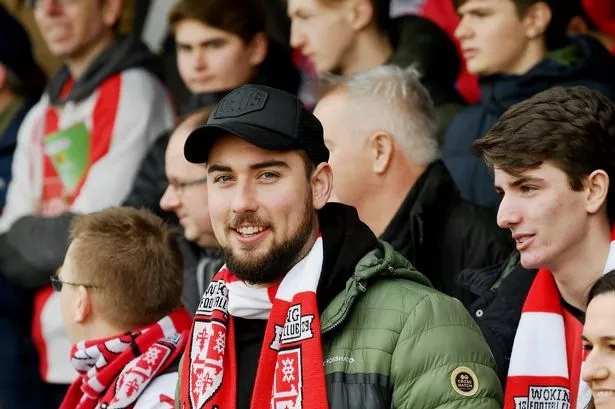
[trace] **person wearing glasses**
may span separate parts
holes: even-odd
[[[177,128],[171,136],[165,155],[165,170],[169,184],[160,202],[160,207],[165,211],[174,212],[183,228],[184,240],[180,240],[184,257],[184,289],[182,297],[183,305],[192,313],[196,312],[200,300],[212,277],[222,266],[222,255],[211,224],[208,205],[207,180],[207,171],[205,167],[188,162],[184,156],[184,145],[188,135],[200,124],[205,122],[213,108],[206,108],[186,118]]]
[[[52,288],[59,293],[59,304],[64,325],[72,345],[70,353],[71,364],[79,375],[71,385],[61,405],[60,409],[79,409],[116,407],[140,409],[165,408],[172,406],[176,383],[178,362],[186,344],[192,318],[181,305],[182,277],[182,255],[175,239],[175,232],[159,217],[144,209],[112,208],[76,217],[71,224],[71,241],[63,264],[51,279]]]

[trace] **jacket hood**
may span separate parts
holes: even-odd
[[[259,66],[256,76],[251,82],[256,84],[268,86],[286,91],[293,94],[298,93],[301,78],[299,71],[292,63],[292,56],[289,50],[275,40],[269,39],[269,46],[267,55],[263,63]],[[186,104],[183,104],[180,110],[180,114],[186,114],[202,108],[216,104],[233,89],[228,89],[212,92],[208,92],[195,94],[190,97]]]
[[[114,75],[131,68],[142,68],[146,70],[160,78],[162,71],[157,58],[140,39],[133,36],[126,36],[118,39],[96,57],[84,74],[75,83],[71,91],[65,96],[61,96],[65,84],[71,78],[68,67],[64,64],[59,70],[49,81],[46,91],[52,105],[63,104],[69,101],[78,101],[86,98],[94,92],[103,81]]]
[[[495,75],[480,79],[481,101],[494,115],[500,116],[509,107],[553,86],[566,86],[585,85],[603,92],[611,97],[615,96],[615,58],[597,41],[592,38],[584,36],[571,37],[567,45],[550,53],[527,73],[522,75]]]

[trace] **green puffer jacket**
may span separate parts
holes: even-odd
[[[495,369],[495,361],[478,327],[460,302],[431,288],[429,281],[387,243],[378,240],[377,247],[360,260],[344,291],[334,298],[320,317],[328,401],[330,409],[464,409],[500,409],[504,400]],[[176,394],[176,408],[179,409],[179,396]]]
[[[500,409],[503,402],[502,392],[495,370],[495,362],[478,327],[460,302],[432,289],[427,279],[387,243],[379,241],[378,247],[360,260],[353,276],[348,282],[345,290],[332,301],[321,316],[324,364],[329,404],[331,409],[383,409],[387,408],[438,409],[460,408],[477,409]]]

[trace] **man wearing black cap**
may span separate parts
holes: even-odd
[[[491,355],[479,330],[459,302],[432,289],[428,280],[388,244],[380,241],[359,219],[355,208],[328,202],[333,178],[320,122],[292,95],[264,86],[246,85],[230,93],[222,100],[206,124],[192,132],[185,144],[185,157],[193,163],[207,163],[208,202],[213,229],[225,256],[226,265],[215,275],[200,302],[180,369],[176,408],[341,408],[500,408],[502,396]]]

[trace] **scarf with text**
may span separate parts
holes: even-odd
[[[560,301],[560,295],[552,272],[547,269],[540,269],[530,289],[524,304],[521,317],[514,341],[506,388],[504,409],[516,409],[548,406],[561,409],[585,409],[591,396],[588,386],[580,378],[582,364],[585,357],[581,343],[582,324],[567,311]],[[611,234],[610,248],[605,266],[604,273],[615,268],[615,228]]]
[[[138,398],[156,376],[164,372],[181,354],[187,342],[191,318],[184,308],[180,308],[150,326],[105,339],[90,341],[82,341],[74,345],[71,351],[71,363],[80,375],[70,387],[59,409],[133,408]]]
[[[188,409],[211,409],[215,408],[236,409],[237,382],[234,324],[234,316],[250,319],[268,319],[257,370],[251,405],[251,409],[282,408],[328,409],[322,354],[319,313],[317,306],[316,292],[323,264],[323,244],[320,236],[307,256],[298,263],[287,273],[279,284],[266,288],[258,288],[246,285],[224,266],[216,275],[205,292],[195,316],[189,343],[186,347],[181,372],[180,407]]]

